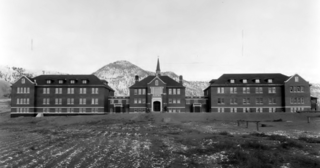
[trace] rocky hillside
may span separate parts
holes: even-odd
[[[95,72],[93,74],[97,76],[102,79],[104,79],[108,81],[110,86],[116,90],[116,95],[129,95],[129,91],[128,87],[129,87],[134,84],[134,79],[135,75],[139,75],[140,79],[141,80],[149,75],[154,75],[155,73],[141,69],[141,68],[127,61],[116,61],[116,62],[106,65]],[[203,95],[203,89],[204,89],[208,86],[208,82],[206,81],[188,81],[184,80],[184,86],[186,86],[186,95],[191,96],[199,96]],[[177,81],[179,80],[179,76],[173,72],[162,72],[162,75],[166,75],[169,76]]]

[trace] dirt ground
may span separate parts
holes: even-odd
[[[313,118],[311,123],[307,123],[307,116],[316,116],[320,114],[222,114],[202,113],[196,114],[184,113],[134,114],[114,114],[94,116],[45,117],[41,118],[22,117],[10,118],[8,113],[0,113],[0,167],[103,167],[121,167],[126,168],[137,167],[144,167],[148,168],[155,167],[228,167],[320,167],[320,118]],[[248,128],[243,124],[238,126],[236,120],[257,120],[261,121],[258,133],[254,124],[250,123]]]

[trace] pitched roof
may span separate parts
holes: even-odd
[[[260,79],[260,83],[259,84],[268,84],[268,79],[272,79],[272,84],[284,84],[284,82],[290,77],[279,73],[273,73],[267,74],[269,73],[264,74],[262,73],[260,74],[224,74],[212,83],[210,82],[212,85],[221,84],[243,84],[242,80],[245,79],[247,79],[247,83],[245,84],[256,84],[258,83],[255,83],[255,79]],[[230,83],[231,78],[232,79],[234,80],[234,83]]]
[[[90,74],[91,75],[41,75],[33,78],[32,80],[35,81],[39,85],[47,85],[46,81],[49,80],[51,80],[51,84],[57,85],[64,85],[69,84],[70,79],[71,80],[76,80],[76,83],[71,85],[83,84],[81,82],[81,80],[88,80],[88,85],[102,85],[107,88],[113,90],[110,86],[104,83],[104,81],[99,79],[99,78],[94,75]],[[63,80],[67,82],[68,82],[69,83],[59,84],[58,81],[59,80]]]
[[[182,84],[176,81],[168,76],[158,76],[165,84],[166,82],[166,86],[169,87],[185,87]],[[142,79],[142,80],[137,82],[130,87],[130,88],[137,87],[147,87],[148,83],[152,81],[156,76],[147,76],[146,78]]]

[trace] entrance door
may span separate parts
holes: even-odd
[[[199,106],[195,106],[194,108],[195,112],[200,112],[200,110],[201,110]]]
[[[153,111],[160,111],[161,110],[161,106],[159,101],[155,101],[153,104],[153,109],[154,107]]]
[[[119,107],[115,107],[115,112],[117,113],[121,112],[121,107],[117,106]]]

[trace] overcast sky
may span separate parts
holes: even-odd
[[[156,58],[159,56],[162,71],[172,71],[188,80],[209,80],[218,77],[224,73],[282,73],[289,76],[298,73],[308,81],[320,83],[320,2],[316,0],[49,0],[0,0],[0,65],[10,65],[19,66],[30,69],[40,69],[80,74],[91,73],[105,65],[118,60],[127,60],[146,70],[156,71]]]

